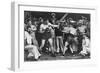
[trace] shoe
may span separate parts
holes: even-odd
[[[38,61],[38,59],[34,59],[34,61]]]
[[[50,55],[53,57],[56,57],[56,55],[54,54]]]

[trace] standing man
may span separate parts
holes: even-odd
[[[69,38],[69,42],[70,46],[69,46],[72,54],[77,51],[77,47],[76,42],[75,43],[77,33],[77,29],[73,27],[74,26],[70,24],[69,27],[69,35],[70,33]]]
[[[51,31],[52,30],[51,26],[54,26],[48,21],[50,20],[46,20],[43,24],[40,25],[40,33],[42,33],[42,42],[40,48],[41,51],[44,46],[46,41],[48,41],[49,42],[52,53],[52,56],[55,56],[54,51],[53,45],[53,41]]]
[[[55,28],[53,27],[51,31],[53,41],[53,45],[55,52],[56,50],[56,41],[55,32]],[[51,13],[51,21],[53,25],[56,25],[56,14],[55,13]]]
[[[60,22],[58,22],[58,26],[59,27],[55,28],[55,33],[57,44],[57,53],[61,52],[60,51],[60,48],[62,53],[64,48],[63,41],[63,36],[62,27]]]

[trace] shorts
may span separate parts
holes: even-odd
[[[46,40],[52,37],[51,33],[49,32],[44,33],[42,35],[42,39],[45,39]]]

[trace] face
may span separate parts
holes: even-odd
[[[52,13],[52,17],[55,18],[56,14],[55,16],[55,13]]]
[[[28,28],[28,32],[32,31],[31,30],[31,28]]]
[[[30,26],[32,23],[30,20],[29,22],[28,22]]]
[[[47,23],[49,23],[49,20],[46,20]]]
[[[37,25],[37,23],[38,22],[34,21],[34,25]]]
[[[43,19],[41,19],[40,22],[43,22]]]
[[[44,24],[47,25],[49,22],[47,19]]]

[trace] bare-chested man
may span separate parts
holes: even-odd
[[[42,42],[40,48],[41,51],[44,46],[46,41],[48,41],[50,45],[50,48],[52,52],[52,55],[55,56],[54,53],[53,41],[51,32],[52,28],[51,26],[55,26],[53,25],[48,21],[50,20],[46,20],[43,24],[40,25],[40,33],[42,33]]]

